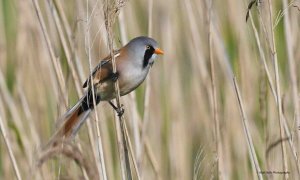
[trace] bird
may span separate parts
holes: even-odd
[[[125,111],[116,107],[111,101],[116,98],[116,92],[114,86],[114,84],[118,79],[120,94],[122,96],[126,95],[136,89],[144,81],[148,74],[151,67],[153,66],[155,58],[159,55],[163,55],[165,53],[158,47],[158,43],[152,38],[145,36],[140,36],[131,40],[122,48],[113,51],[113,55],[115,59],[116,70],[115,74],[113,71],[112,58],[110,55],[99,62],[87,79],[83,84],[83,88],[87,89],[83,96],[78,101],[74,106],[59,118],[58,122],[61,122],[58,128],[47,144],[50,145],[55,145],[58,140],[62,139],[64,140],[73,139],[77,132],[95,107],[94,106],[94,100],[96,105],[103,101],[107,101],[117,112],[120,117]]]

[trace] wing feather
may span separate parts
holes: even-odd
[[[100,83],[101,83],[109,79],[110,79],[111,75],[112,75],[112,71],[111,56],[109,55],[101,61],[100,62],[94,69],[86,81],[84,82],[83,87],[84,88],[88,87],[88,83],[90,87],[91,82],[91,78],[93,78],[93,83],[94,85]],[[115,53],[114,54],[115,58],[119,56],[120,56],[120,51],[122,50],[117,50],[113,52]]]

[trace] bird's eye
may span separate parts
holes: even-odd
[[[148,45],[147,44],[146,49],[150,49],[150,46]]]

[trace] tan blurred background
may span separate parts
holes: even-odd
[[[132,94],[120,99],[125,108],[125,119],[128,129],[134,156],[138,164],[138,171],[141,179],[257,179],[261,177],[267,179],[299,178],[299,165],[297,153],[300,149],[298,136],[299,114],[299,89],[300,43],[300,1],[266,0],[253,4],[249,18],[246,23],[247,8],[250,1],[228,0],[147,0],[129,0],[122,9],[114,27],[114,43],[116,50],[135,36],[146,35],[155,38],[166,54],[157,58],[146,82]],[[55,130],[55,120],[78,101],[82,84],[89,73],[89,58],[93,67],[108,54],[107,37],[103,14],[103,0],[73,1],[47,0],[0,0],[0,115],[2,135],[0,139],[0,179],[16,179],[17,171],[23,179],[74,179],[87,178],[74,161],[61,155],[49,160],[40,168],[35,167],[39,151]],[[114,122],[114,113],[108,103],[102,102],[97,108],[106,168],[108,179],[121,179],[120,164]],[[94,113],[88,121],[91,126],[84,125],[79,132],[79,138],[75,139],[75,144],[80,144],[82,155],[90,165],[99,168],[97,148],[88,135],[96,135],[96,125]],[[247,125],[244,125],[233,81],[235,75],[240,92]],[[252,140],[248,144],[246,130]],[[16,160],[16,165],[12,165],[13,156]],[[133,179],[138,179],[134,172]],[[7,146],[12,150],[10,155]]]

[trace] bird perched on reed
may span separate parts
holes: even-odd
[[[113,53],[116,65],[116,73],[113,72],[112,60],[111,56],[104,58],[94,69],[83,85],[83,88],[87,88],[85,95],[69,110],[59,119],[60,124],[61,124],[47,145],[52,144],[61,138],[70,139],[75,136],[81,126],[94,108],[94,102],[97,104],[103,101],[108,101],[113,108],[117,111],[118,115],[122,115],[124,111],[119,109],[110,101],[116,97],[116,92],[114,88],[114,82],[118,79],[119,83],[120,95],[123,96],[136,89],[145,79],[148,74],[149,70],[152,66],[157,55],[165,53],[160,49],[159,49],[156,41],[150,37],[141,36],[133,39],[123,47]],[[92,88],[94,88],[94,94],[92,89]],[[94,95],[94,101],[93,98],[93,93]]]

